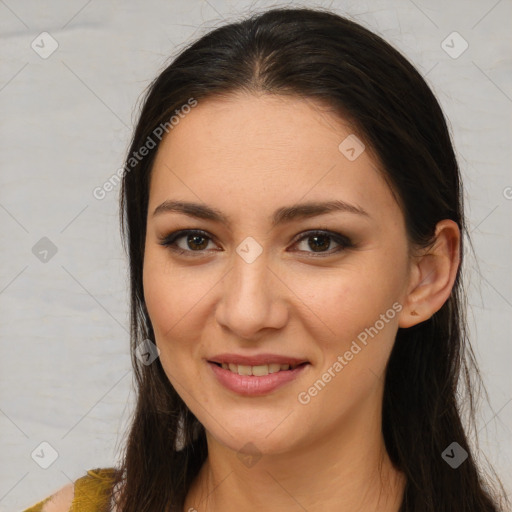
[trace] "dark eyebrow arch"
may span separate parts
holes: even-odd
[[[328,213],[337,211],[355,214],[370,218],[370,215],[362,208],[358,206],[350,204],[340,200],[333,200],[325,202],[308,202],[279,208],[274,213],[272,219],[272,227],[299,219],[312,217]],[[200,203],[181,201],[175,201],[167,200],[156,207],[153,213],[153,217],[167,212],[175,212],[198,218],[219,222],[229,227],[231,224],[231,219],[216,209]]]

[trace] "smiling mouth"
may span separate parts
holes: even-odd
[[[299,367],[309,364],[307,361],[299,364],[285,364],[273,363],[253,366],[245,365],[239,365],[231,363],[220,363],[212,361],[208,362],[236,374],[246,376],[255,376],[257,377],[275,373],[294,370]]]

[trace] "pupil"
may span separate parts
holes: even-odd
[[[205,237],[204,237],[200,235],[189,235],[188,240],[190,244],[191,239],[192,240],[192,244],[198,245],[200,245],[199,249],[203,249],[207,244],[206,242],[205,244]],[[199,244],[195,244],[197,239],[201,240],[202,239],[203,240],[203,244],[197,243]]]
[[[318,244],[315,241],[315,245],[310,244],[311,249],[318,249],[318,248],[322,249],[327,249],[329,246],[329,240],[328,242],[329,237],[325,235],[315,235],[309,238],[318,241],[318,239],[322,239],[328,243],[326,244]]]

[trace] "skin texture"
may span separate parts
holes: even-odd
[[[184,511],[285,510],[398,511],[405,479],[390,464],[380,430],[384,370],[398,330],[426,320],[440,308],[450,294],[459,261],[459,229],[448,219],[437,224],[437,241],[427,253],[414,252],[406,236],[404,216],[368,147],[352,162],[337,147],[353,131],[348,124],[313,101],[284,96],[239,94],[199,102],[162,141],[152,170],[143,276],[145,298],[164,370],[176,390],[206,429],[209,455],[188,496]],[[250,355],[272,353],[304,358],[311,362],[297,379],[262,397],[243,397],[221,386],[206,360],[224,352]],[[271,228],[271,216],[277,208],[305,202],[339,199],[364,209],[369,216],[337,211]],[[384,326],[353,357],[307,404],[298,402],[299,393],[305,392],[347,352],[358,335],[381,319],[385,315]],[[231,218],[231,226],[174,212],[152,216],[156,207],[168,199],[205,203]],[[181,255],[160,244],[160,239],[179,229],[201,229],[210,237],[187,244],[186,235],[175,243],[189,253]],[[339,245],[332,237],[319,241],[326,246],[315,251],[314,239],[297,236],[314,229],[339,232],[355,244],[335,253]],[[248,236],[256,240],[263,252],[249,264],[235,250]],[[250,466],[241,455],[257,455]],[[389,318],[393,303],[399,310]]]
[[[50,500],[43,505],[42,512],[67,512],[70,508],[73,500],[74,494],[74,483],[69,483],[52,496]]]

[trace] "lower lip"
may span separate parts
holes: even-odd
[[[245,396],[259,396],[264,395],[279,388],[289,382],[297,378],[305,369],[309,364],[307,363],[299,366],[292,370],[281,371],[263,376],[247,376],[238,374],[222,368],[213,363],[208,362],[208,364],[221,384],[232,391]]]

